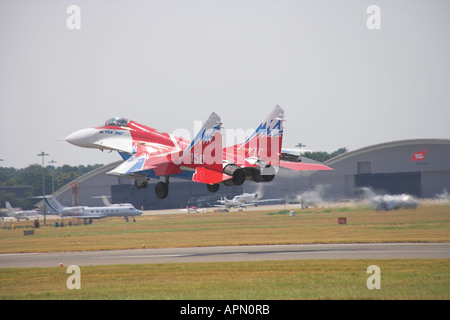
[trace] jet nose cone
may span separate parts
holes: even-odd
[[[68,142],[74,145],[84,147],[89,147],[92,142],[94,139],[97,132],[98,131],[92,128],[88,128],[86,129],[82,129],[74,132],[68,135],[65,139]]]

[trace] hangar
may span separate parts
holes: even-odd
[[[410,194],[420,198],[434,198],[445,190],[450,191],[450,139],[416,139],[388,142],[362,148],[342,154],[323,163],[335,170],[329,171],[316,171],[294,172],[284,169],[280,169],[272,183],[264,185],[263,192],[275,198],[284,198],[289,202],[299,200],[298,196],[302,195],[322,201],[338,201],[348,199],[354,199],[362,195],[360,187],[370,187],[378,194]],[[255,192],[255,188],[246,182],[244,186],[244,192]],[[302,156],[302,161],[311,161]]]
[[[442,193],[444,189],[450,190],[450,139],[416,139],[412,140],[405,140],[383,143],[348,152],[331,159],[323,164],[335,169],[332,171],[314,172],[311,176],[310,182],[311,186],[326,185],[326,195],[336,198],[354,198],[358,193],[358,187],[370,187],[378,193],[397,194],[407,193],[422,198],[433,198],[438,194]]]

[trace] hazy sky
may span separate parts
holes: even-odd
[[[117,154],[76,147],[62,140],[70,133],[78,129],[100,125],[112,116],[122,116],[168,132],[183,128],[193,131],[195,121],[204,121],[212,111],[221,116],[224,127],[248,129],[256,126],[277,104],[284,108],[286,119],[283,146],[292,147],[300,141],[312,150],[331,152],[343,146],[351,150],[379,143],[402,139],[450,138],[450,1],[360,1],[241,0],[43,1],[0,0],[0,152],[1,166],[22,168],[42,160],[37,154],[44,151],[59,165],[107,163],[121,159]],[[380,7],[380,29],[369,30],[366,22],[374,17],[366,10],[371,4]],[[67,25],[78,21],[71,11],[65,12],[71,4],[80,7],[80,29],[69,29]]]

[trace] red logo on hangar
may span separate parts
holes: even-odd
[[[422,151],[414,152],[410,160],[411,162],[414,161],[423,161],[425,158],[427,151],[427,149],[423,149]]]

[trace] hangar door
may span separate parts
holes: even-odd
[[[402,173],[389,173],[367,174],[359,174],[355,175],[355,187],[370,187],[376,191],[380,191],[385,192],[389,194],[400,194],[404,193],[413,195],[421,198],[421,172],[404,172]]]

